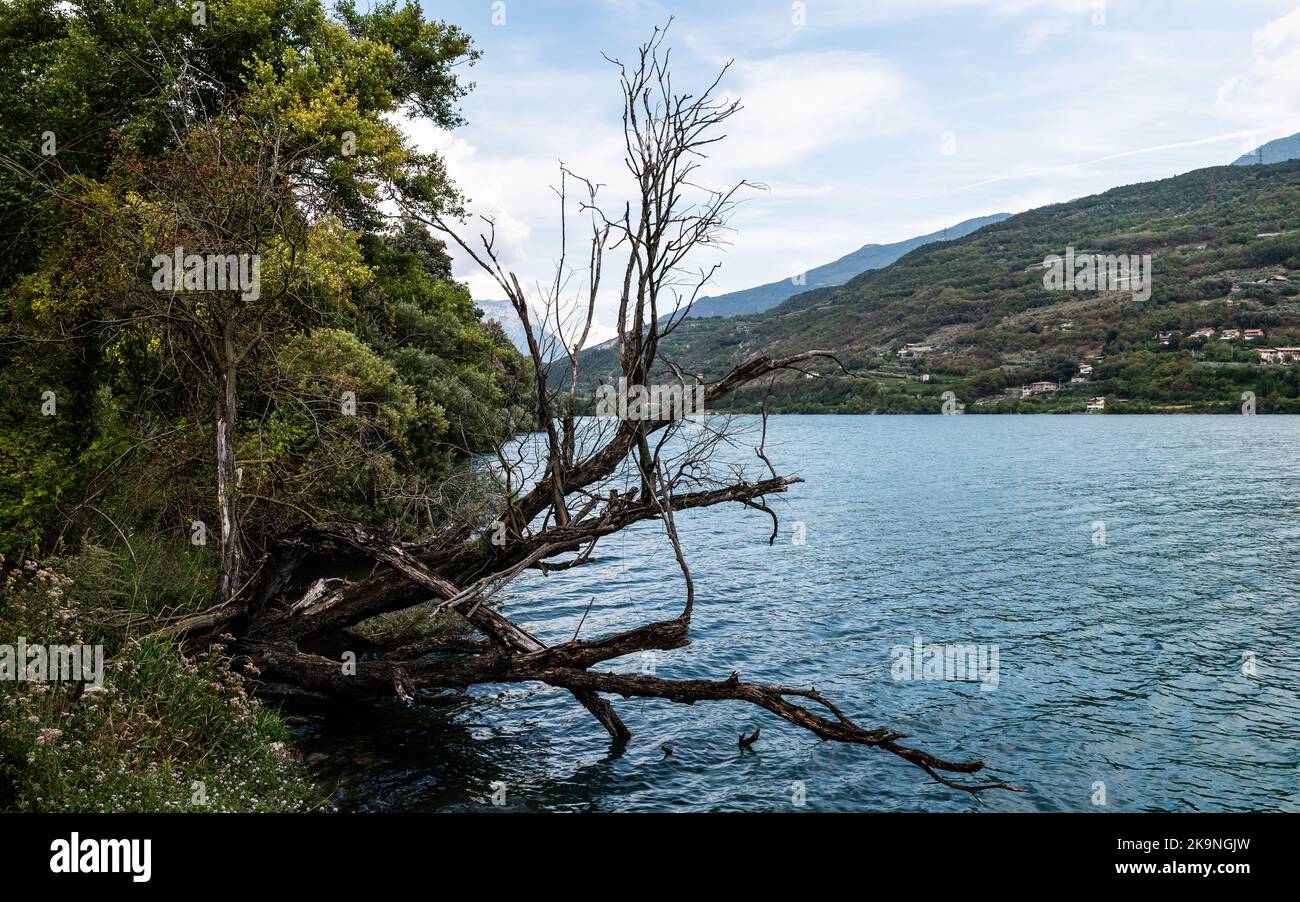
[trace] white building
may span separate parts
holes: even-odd
[[[1287,365],[1300,359],[1300,347],[1281,347],[1277,348],[1261,348],[1257,350],[1262,363],[1282,364]]]
[[[1044,381],[1038,381],[1022,387],[1021,392],[1022,398],[1027,398],[1032,395],[1050,392],[1055,392],[1059,391],[1059,384],[1054,382]]]

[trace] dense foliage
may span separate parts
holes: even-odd
[[[329,13],[319,0],[16,0],[0,5],[0,400],[0,549],[13,569],[3,582],[2,641],[57,642],[70,632],[106,646],[115,663],[109,693],[99,699],[6,684],[0,750],[0,806],[39,807],[125,807],[186,807],[191,779],[210,780],[216,808],[298,807],[306,792],[281,768],[282,730],[274,716],[251,705],[216,648],[195,656],[151,635],[166,618],[210,605],[218,571],[241,577],[229,546],[254,564],[270,537],[308,521],[338,516],[413,531],[437,527],[435,506],[422,502],[475,453],[528,425],[531,371],[495,324],[483,323],[466,287],[454,281],[445,247],[411,217],[456,215],[460,202],[440,159],[411,145],[400,125],[402,113],[455,127],[466,85],[460,71],[478,56],[465,33],[424,17],[415,0],[333,4]],[[251,793],[234,786],[238,762],[266,780]],[[212,281],[224,260],[240,260],[239,284]],[[185,267],[169,282],[158,259],[176,253]],[[114,725],[110,739],[93,740],[107,716]]]
[[[453,281],[442,244],[411,221],[390,225],[380,205],[393,196],[414,210],[453,211],[458,200],[438,158],[413,149],[389,115],[401,111],[456,125],[457,66],[475,59],[467,37],[450,26],[423,21],[417,4],[377,3],[364,13],[345,2],[332,20],[315,0],[212,0],[201,23],[187,4],[137,0],[21,0],[0,10],[0,154],[4,264],[0,272],[0,461],[0,549],[48,551],[86,529],[101,532],[109,522],[181,532],[190,520],[216,523],[211,452],[220,367],[205,359],[205,340],[231,322],[239,356],[237,461],[246,504],[267,506],[264,528],[281,528],[300,511],[379,516],[393,495],[406,497],[506,431],[520,418],[529,373],[496,328],[483,325],[465,287]],[[261,255],[262,295],[224,317],[212,292],[163,293],[150,286],[150,259],[176,246]],[[341,417],[344,391],[356,399],[355,417]]]

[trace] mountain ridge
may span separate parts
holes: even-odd
[[[1239,157],[1230,164],[1235,166],[1268,165],[1300,158],[1300,133],[1270,141]]]
[[[525,355],[530,354],[522,322],[509,300],[475,300],[474,302],[483,314],[483,318],[498,324],[505,335],[516,348]],[[535,337],[543,354],[544,363],[564,353],[564,349],[552,333],[542,327],[539,332],[536,319],[533,323]]]
[[[954,240],[988,225],[1004,220],[1013,214],[997,213],[966,220],[946,229],[888,244],[869,243],[831,262],[808,270],[798,284],[792,277],[716,296],[708,296],[698,299],[688,315],[691,319],[715,316],[728,317],[760,312],[776,306],[792,296],[816,289],[841,285],[863,272],[887,266],[915,248],[938,241]]]

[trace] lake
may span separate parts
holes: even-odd
[[[481,687],[444,708],[343,709],[299,729],[317,777],[343,810],[484,810],[495,787],[507,810],[690,811],[992,810],[997,811],[1300,810],[1300,654],[1296,576],[1300,542],[1300,419],[1262,416],[775,416],[769,422],[768,452],[778,471],[806,479],[774,503],[782,520],[781,538],[769,547],[770,519],[736,505],[681,514],[678,521],[697,589],[690,647],[627,663],[666,678],[741,678],[816,687],[862,726],[889,725],[912,735],[910,743],[947,758],[979,757],[1026,793],[989,792],[981,805],[884,751],[823,741],[750,705],[613,699],[634,735],[626,749],[614,754],[604,730],[565,692],[542,686]],[[660,527],[645,524],[606,540],[596,565],[516,582],[504,611],[549,643],[570,639],[595,595],[581,633],[587,639],[681,611],[681,577]],[[972,645],[997,655],[995,680],[901,679],[894,660],[917,644]],[[763,729],[752,751],[737,748],[738,733]]]

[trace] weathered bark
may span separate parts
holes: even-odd
[[[540,682],[599,699],[598,692],[659,699],[688,704],[704,701],[740,701],[755,705],[824,739],[881,748],[917,766],[944,785],[972,793],[993,789],[1020,790],[1006,782],[960,783],[944,774],[974,774],[984,769],[983,761],[952,761],[900,743],[907,734],[884,727],[868,729],[858,725],[815,690],[740,681],[737,672],[725,680],[668,680],[651,676],[589,671],[592,665],[639,650],[676,648],[686,645],[686,618],[652,624],[592,642],[576,641],[531,653],[513,654],[486,650],[467,658],[382,659],[357,663],[352,675],[339,662],[317,655],[291,652],[274,647],[256,649],[250,654],[266,680],[286,683],[314,693],[359,698],[393,696],[408,699],[421,689],[446,688],[462,689],[478,683]],[[829,719],[788,699],[804,698],[829,711]],[[440,650],[472,650],[444,647]]]

